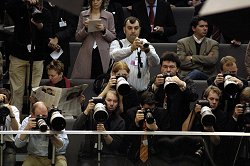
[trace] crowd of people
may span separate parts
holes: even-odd
[[[178,6],[195,6],[202,5],[203,1],[190,1],[186,0],[172,1],[157,0],[133,1],[122,2],[113,0],[88,0],[89,8],[81,12],[78,17],[58,7],[53,2],[40,0],[5,0],[3,5],[6,12],[14,22],[14,31],[8,40],[9,62],[9,74],[10,90],[0,87],[0,126],[2,130],[41,131],[63,131],[58,134],[30,134],[4,135],[2,147],[3,151],[3,165],[16,165],[16,149],[27,145],[27,156],[23,162],[23,166],[55,165],[60,166],[67,166],[67,160],[65,154],[70,140],[65,132],[65,120],[60,111],[47,107],[45,102],[30,98],[31,108],[27,117],[23,117],[23,96],[30,93],[32,87],[38,87],[43,78],[49,78],[45,85],[61,88],[71,88],[71,80],[67,78],[70,59],[69,42],[75,40],[82,43],[70,79],[95,79],[106,72],[112,64],[109,80],[105,84],[101,92],[88,101],[86,106],[82,105],[82,111],[75,119],[72,130],[109,131],[191,131],[214,132],[250,132],[250,89],[248,81],[250,76],[250,41],[246,51],[245,61],[248,77],[243,79],[237,75],[238,68],[236,60],[233,56],[229,55],[219,59],[219,41],[214,40],[209,33],[209,21],[205,18],[198,15],[194,16],[190,24],[191,35],[178,40],[176,53],[167,51],[160,55],[151,43],[168,43],[168,37],[177,34],[177,29],[171,8]],[[249,165],[248,138],[226,137],[215,135],[190,137],[186,136],[152,135],[118,135],[104,134],[100,135],[86,135],[81,143],[78,158],[78,165],[85,166],[98,165],[117,165],[121,164],[130,166],[173,165],[234,165],[240,166]],[[202,96],[197,96],[197,86],[194,80],[207,80],[207,88],[203,90]],[[150,68],[160,65],[160,71],[155,75],[150,75]],[[125,18],[122,9],[125,5],[131,12],[131,16]],[[0,60],[0,78],[2,75],[2,54]],[[216,63],[220,63],[220,71],[216,70]],[[80,99],[82,104],[85,99],[84,92]],[[55,160],[51,154],[55,147]],[[59,118],[54,125],[53,118]],[[96,156],[101,153],[101,161]],[[101,141],[101,147],[97,144]]]

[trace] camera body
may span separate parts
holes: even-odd
[[[216,117],[215,116],[212,112],[212,109],[210,108],[210,104],[208,100],[198,100],[196,103],[200,105],[201,105],[202,109],[201,107],[201,113],[200,111],[201,117],[201,124],[204,126],[212,126],[214,125],[216,121]]]
[[[129,84],[124,76],[116,76],[117,83],[116,84],[116,90],[117,90],[119,94],[123,95],[127,94],[130,90],[130,86]]]
[[[144,117],[144,118],[148,124],[150,124],[154,123],[155,120],[153,116],[153,111],[155,110],[151,109],[146,109],[143,111]]]
[[[239,89],[238,90],[238,85],[233,81],[232,81],[229,79],[233,77],[230,72],[228,72],[223,74],[224,80],[224,91],[228,94],[233,95],[237,93]]]
[[[164,83],[164,87],[165,93],[170,94],[168,95],[173,95],[177,93],[179,91],[179,87],[176,82],[171,81],[171,78],[174,76],[170,73],[163,73],[163,77],[165,82]]]
[[[103,103],[104,101],[102,97],[92,97],[93,103],[95,103],[94,111],[93,115],[93,119],[98,123],[104,123],[109,117],[109,115],[104,104]]]
[[[28,9],[28,10],[32,17],[34,21],[34,22],[39,23],[41,23],[43,20],[44,19],[43,16],[42,12],[34,5],[30,5]]]
[[[0,117],[5,117],[9,115],[10,111],[8,107],[6,105],[5,107],[5,102],[4,101],[0,101]]]

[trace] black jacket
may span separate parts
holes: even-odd
[[[182,124],[185,120],[190,112],[190,103],[195,101],[198,97],[198,95],[196,92],[195,87],[196,87],[194,82],[190,79],[186,78],[179,78],[182,80],[186,83],[186,90],[183,91],[179,90],[172,94],[168,95],[167,96],[167,110],[169,111],[171,119],[170,126],[171,124],[170,130],[177,131],[181,131],[182,125]],[[163,105],[166,93],[165,94],[164,86],[163,84],[159,86],[158,90],[155,93],[152,88],[152,84],[154,83],[155,78],[149,83],[148,90],[154,92],[156,97],[156,101],[159,102],[157,106],[162,107],[163,107]]]
[[[51,35],[52,31],[51,22],[51,15],[49,11],[47,9],[43,8],[42,13],[42,18],[43,28],[40,30],[37,29],[34,24],[30,22],[31,17],[30,16],[30,12],[29,8],[31,7],[30,5],[26,5],[22,0],[9,0],[6,5],[6,9],[9,15],[10,15],[14,22],[15,27],[14,30],[14,34],[10,40],[11,50],[10,49],[11,55],[23,60],[30,60],[31,56],[35,61],[40,60],[44,60],[45,57],[48,49],[48,40]],[[34,45],[34,53],[32,56],[27,47],[30,43],[31,45],[31,40]]]

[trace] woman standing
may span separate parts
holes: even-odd
[[[79,17],[78,25],[75,36],[77,41],[81,41],[82,45],[79,51],[73,70],[72,74],[72,78],[91,78],[93,79],[107,71],[109,64],[110,59],[109,56],[109,48],[110,44],[116,37],[115,29],[114,20],[112,13],[105,11],[104,8],[105,0],[89,0],[90,7],[91,8],[85,11],[82,11]],[[88,32],[88,26],[91,20],[95,20],[97,19],[101,19],[101,23],[97,23],[95,27],[97,31],[93,32]]]

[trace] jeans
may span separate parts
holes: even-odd
[[[193,80],[207,80],[208,79],[208,75],[207,75],[204,73],[200,71],[195,69],[196,70],[194,70],[189,73],[188,73],[187,77],[188,77]]]

